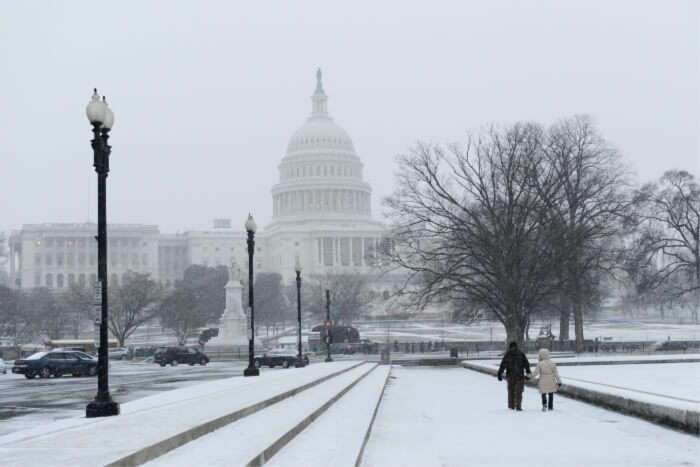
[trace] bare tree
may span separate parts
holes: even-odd
[[[361,274],[333,273],[327,275],[313,278],[302,286],[302,290],[305,294],[302,299],[306,306],[306,310],[311,312],[317,319],[325,319],[326,313],[326,297],[325,290],[327,285],[329,291],[331,307],[331,318],[337,323],[349,326],[355,321],[366,308],[370,301],[369,292],[369,277]]]
[[[68,289],[60,295],[59,301],[61,306],[65,309],[65,314],[68,320],[74,340],[79,338],[81,321],[83,322],[90,319],[92,311],[94,307],[94,296],[88,288],[75,283],[69,285]]]
[[[563,292],[560,296],[563,304],[560,322],[560,339],[568,341],[569,315],[573,311],[577,352],[584,349],[583,316],[588,298],[597,293],[592,280],[611,267],[618,243],[616,239],[622,235],[623,217],[629,208],[629,198],[623,189],[628,185],[626,171],[622,165],[618,152],[607,143],[597,131],[588,117],[577,116],[559,121],[548,130],[544,148],[548,166],[553,170],[558,186],[556,196],[548,198],[550,202],[550,213],[563,228],[565,232],[562,243],[558,245],[562,259],[562,271],[565,278]]]
[[[30,306],[28,298],[25,292],[0,285],[0,333],[1,335],[13,338],[13,345],[18,346],[23,343],[28,342],[35,337],[40,324],[34,307]]]
[[[455,146],[446,149],[436,145],[419,144],[408,154],[399,158],[398,189],[386,202],[393,220],[395,247],[392,254],[393,262],[411,272],[402,290],[413,297],[417,306],[444,299],[471,304],[475,311],[482,310],[496,317],[505,327],[509,341],[522,342],[528,319],[559,285],[555,273],[559,258],[553,245],[561,243],[562,229],[548,214],[549,200],[557,186],[555,174],[543,156],[543,130],[536,124],[517,124],[502,130],[492,128],[462,149]]]
[[[694,320],[698,321],[698,308],[700,304],[700,185],[692,174],[685,171],[672,170],[665,173],[658,184],[647,184],[637,192],[635,200],[640,209],[640,214],[644,222],[642,226],[650,240],[649,250],[655,254],[658,269],[652,277],[651,286],[656,287],[664,285],[668,294],[678,298],[690,295],[696,301],[693,313]]]
[[[110,290],[109,329],[118,340],[120,346],[124,346],[126,339],[130,336],[142,325],[157,315],[158,311],[158,303],[161,298],[161,289],[157,283],[151,279],[148,274],[132,272],[125,276],[120,286],[112,286]]]
[[[165,297],[159,306],[159,314],[162,326],[175,332],[179,345],[185,345],[188,334],[193,330],[206,324],[206,316],[197,312],[197,299],[195,293],[190,288],[177,287]]]

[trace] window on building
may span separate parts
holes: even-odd
[[[97,277],[96,274],[92,273],[89,277],[90,285],[93,286],[95,285],[97,281]]]
[[[74,264],[74,260],[75,260],[74,256],[72,252],[71,252],[67,254],[66,258],[66,262],[68,266],[73,266]]]
[[[41,273],[39,272],[34,274],[34,287],[40,287],[41,285]]]
[[[78,277],[78,282],[81,287],[84,287],[86,283],[86,281],[85,274],[80,273]]]
[[[45,263],[47,266],[51,266],[53,264],[52,260],[53,260],[52,254],[48,253],[47,253],[45,257]]]
[[[64,278],[63,274],[58,273],[56,279],[58,289],[59,288],[63,288],[64,286]]]
[[[42,255],[40,253],[36,253],[35,256],[35,266],[40,266],[41,264]]]
[[[74,284],[75,282],[75,274],[71,273],[69,273],[68,276],[68,285],[70,286]]]
[[[83,265],[85,264],[86,257],[85,253],[82,253],[82,252],[78,254],[78,264],[82,266]]]
[[[45,283],[46,287],[53,287],[53,275],[49,273],[50,274],[46,274],[45,279]]]
[[[63,266],[64,262],[64,254],[62,253],[57,253],[56,256],[56,265],[60,267]]]

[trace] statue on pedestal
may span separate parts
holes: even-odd
[[[226,291],[225,309],[220,319],[218,336],[210,340],[207,344],[208,347],[220,347],[248,345],[247,326],[247,319],[242,307],[242,286],[240,280],[241,272],[234,258],[229,269],[229,280],[225,287]]]

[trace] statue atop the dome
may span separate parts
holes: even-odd
[[[319,67],[316,74],[317,80],[316,93],[323,93],[322,80],[322,72],[320,67]]]

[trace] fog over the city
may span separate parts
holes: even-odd
[[[322,67],[331,116],[349,133],[365,166],[365,179],[372,185],[374,212],[381,212],[381,199],[393,191],[394,158],[419,140],[444,143],[465,140],[468,131],[476,131],[488,124],[534,120],[546,125],[574,114],[591,114],[604,137],[618,147],[640,182],[656,179],[668,168],[681,168],[699,175],[698,3],[694,1],[639,1],[519,2],[486,0],[463,2],[193,2],[189,1],[113,2],[4,2],[0,18],[0,90],[1,231],[19,228],[26,223],[95,221],[95,175],[92,167],[91,132],[84,110],[94,86],[105,96],[116,114],[109,184],[109,222],[157,224],[163,232],[209,227],[212,218],[229,217],[241,227],[249,210],[263,227],[272,217],[271,186],[278,181],[277,167],[289,138],[309,115],[317,67]]]

